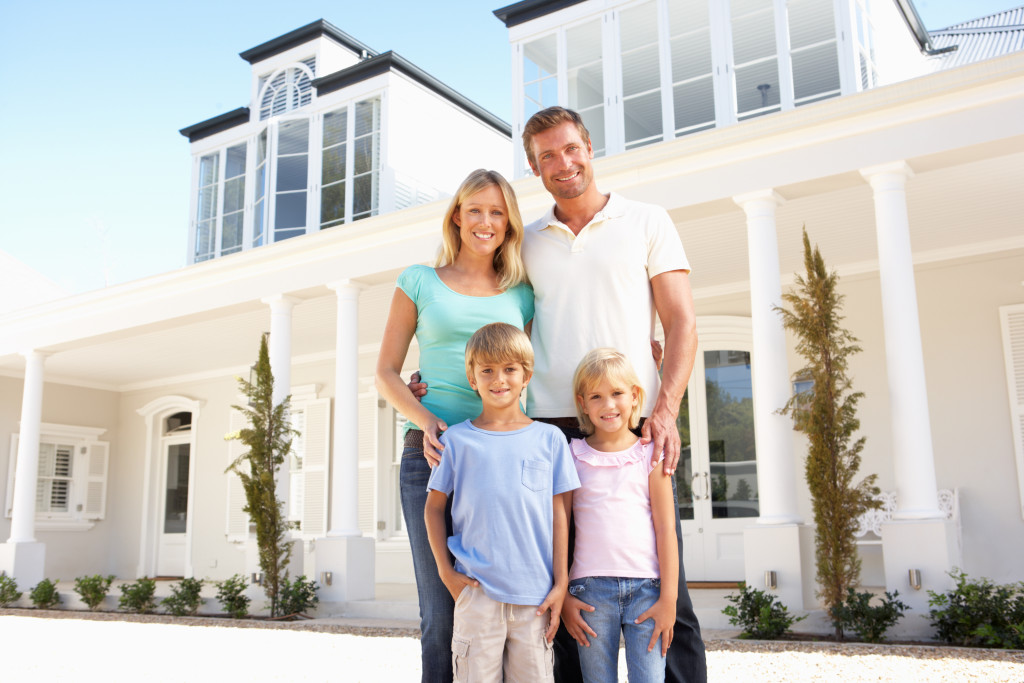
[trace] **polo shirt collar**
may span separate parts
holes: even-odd
[[[610,192],[608,201],[604,207],[597,213],[588,225],[590,225],[611,219],[623,217],[626,212],[626,203],[623,197],[614,192]],[[568,230],[568,227],[558,219],[555,214],[555,206],[554,203],[543,217],[540,223],[540,230],[550,227],[561,227]]]

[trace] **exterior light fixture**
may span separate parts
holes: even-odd
[[[908,572],[908,577],[909,583],[912,588],[919,591],[922,587],[921,571],[918,569],[910,569]]]
[[[778,585],[777,578],[777,572],[773,570],[766,570],[765,573],[765,586],[769,589],[776,590]]]
[[[325,572],[321,572],[321,584],[327,586],[332,586],[332,572],[328,571],[323,571]]]
[[[251,575],[251,584],[258,585],[262,585],[263,578],[263,574],[260,572],[253,572]]]

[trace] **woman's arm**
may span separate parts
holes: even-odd
[[[443,448],[439,440],[440,434],[449,427],[420,403],[401,378],[400,373],[416,328],[417,312],[415,304],[401,289],[396,288],[384,332],[376,369],[376,386],[378,391],[394,408],[424,431],[424,454],[432,467],[438,465],[440,452]]]
[[[466,585],[480,585],[477,581],[455,570],[449,556],[447,544],[447,532],[445,520],[447,497],[444,493],[436,490],[429,490],[424,510],[424,519],[429,543],[437,565],[440,578],[456,601]]]
[[[671,475],[665,475],[662,467],[656,466],[649,476],[649,484],[652,514],[658,556],[661,591],[657,602],[637,618],[636,623],[640,623],[651,617],[655,620],[655,628],[648,648],[649,652],[653,650],[660,635],[662,641],[662,657],[666,655],[673,638],[673,631],[676,618],[676,603],[678,591],[679,563],[675,525],[674,501],[671,486]]]

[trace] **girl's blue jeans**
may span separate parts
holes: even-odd
[[[647,578],[586,577],[570,581],[569,593],[595,608],[594,612],[581,612],[583,619],[598,636],[589,638],[590,647],[578,646],[581,670],[585,683],[617,683],[620,632],[624,638],[628,680],[632,683],[664,683],[666,661],[663,656],[660,638],[650,653],[648,648],[655,624],[654,619],[649,619],[639,624],[633,622],[660,598],[660,580]]]

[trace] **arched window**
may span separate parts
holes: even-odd
[[[314,76],[315,58],[310,58],[301,62],[281,69],[261,80],[260,107],[260,120],[283,114],[309,104],[312,98],[312,80]]]

